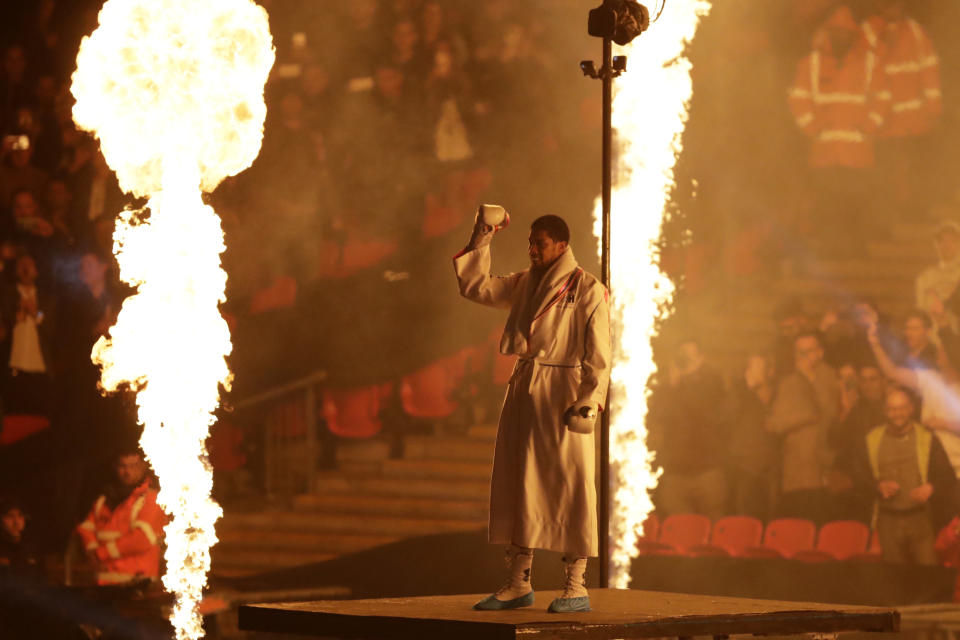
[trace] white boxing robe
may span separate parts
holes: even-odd
[[[503,354],[519,356],[508,387],[498,428],[490,497],[489,542],[570,553],[583,557],[598,555],[594,435],[573,433],[562,423],[565,410],[576,403],[603,408],[609,382],[610,353],[608,295],[597,279],[580,268],[570,248],[551,265],[537,284],[529,270],[503,277],[490,275],[490,247],[461,252],[453,261],[463,297],[482,304],[511,310],[499,347]]]

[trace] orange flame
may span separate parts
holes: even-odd
[[[159,504],[173,517],[165,529],[167,571],[162,583],[177,596],[171,618],[178,640],[203,637],[198,607],[210,565],[209,549],[216,541],[214,525],[222,510],[211,498],[212,477],[205,446],[222,386],[228,389],[231,376],[224,358],[231,352],[229,330],[217,307],[225,300],[226,275],[219,264],[225,246],[219,218],[201,199],[225,178],[247,169],[259,153],[266,110],[262,91],[275,58],[266,12],[250,0],[108,0],[99,14],[99,27],[81,43],[71,89],[76,101],[72,115],[79,127],[97,134],[104,156],[125,191],[150,198],[145,210],[120,212],[113,243],[122,279],[138,289],[123,305],[116,325],[94,347],[92,358],[102,369],[101,386],[110,392],[127,383],[137,391],[138,417],[144,428],[140,444],[160,481]]]
[[[654,508],[648,492],[656,487],[659,475],[651,469],[651,455],[646,445],[647,382],[656,371],[651,344],[656,319],[668,312],[674,286],[659,268],[656,246],[672,184],[675,161],[681,150],[681,135],[685,127],[692,90],[689,61],[683,56],[686,43],[694,37],[701,18],[711,9],[709,0],[670,0],[660,18],[640,38],[615,53],[628,55],[630,70],[615,81],[612,120],[620,150],[612,199],[610,247],[612,304],[611,321],[615,344],[611,386],[610,448],[612,503],[609,535],[611,539],[610,586],[625,589],[630,583],[630,569],[644,521]],[[601,237],[600,200],[595,205],[595,236]],[[637,244],[647,247],[645,252],[637,253]]]

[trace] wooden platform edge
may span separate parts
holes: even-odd
[[[433,636],[453,637],[459,640],[514,640],[518,637],[516,625],[508,622],[477,623],[472,621],[409,618],[382,616],[358,616],[319,612],[285,610],[281,611],[265,605],[250,604],[238,607],[238,625],[241,630],[320,636],[345,640],[356,639],[408,637],[412,639],[423,640]]]
[[[619,638],[674,637],[736,635],[782,635],[849,632],[896,632],[900,630],[900,613],[893,609],[870,612],[847,613],[840,611],[809,610],[781,611],[773,613],[731,615],[727,620],[717,616],[687,616],[618,624],[592,623],[568,618],[550,622],[516,622],[491,620],[486,622],[382,616],[361,616],[311,611],[279,610],[266,605],[242,605],[238,612],[240,630],[263,631],[322,636],[347,640],[373,637],[426,639],[434,635],[469,640],[513,640],[538,638],[596,640],[612,640]]]
[[[847,613],[840,611],[808,610],[798,609],[794,611],[784,611],[768,614],[740,614],[725,620],[712,616],[688,616],[677,618],[668,618],[622,625],[599,625],[607,628],[609,633],[591,634],[587,637],[603,640],[624,637],[623,632],[627,630],[627,637],[638,638],[668,636],[674,637],[750,635],[786,635],[820,633],[865,632],[876,633],[899,632],[901,623],[900,614],[895,608],[871,613]],[[578,625],[581,631],[591,625]]]

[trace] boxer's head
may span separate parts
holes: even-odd
[[[539,217],[532,223],[529,238],[528,254],[533,268],[547,268],[561,256],[568,249],[570,233],[568,227],[563,219],[555,215],[547,215]]]

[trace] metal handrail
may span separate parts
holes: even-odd
[[[236,402],[232,402],[232,406],[236,409],[242,409],[257,405],[287,395],[291,392],[300,390],[307,387],[326,381],[328,374],[325,370],[318,370],[298,380],[284,384],[248,397]]]
[[[316,488],[315,467],[318,451],[317,432],[317,413],[318,407],[317,386],[328,379],[327,371],[320,370],[300,379],[275,387],[233,403],[233,409],[247,409],[297,393],[303,393],[304,413],[306,420],[305,442],[304,443],[306,466],[303,470],[303,475],[306,479],[306,491],[311,492]],[[269,429],[263,429],[264,445],[264,488],[269,496],[274,493],[274,471],[278,467],[273,457],[276,444],[273,440]]]

